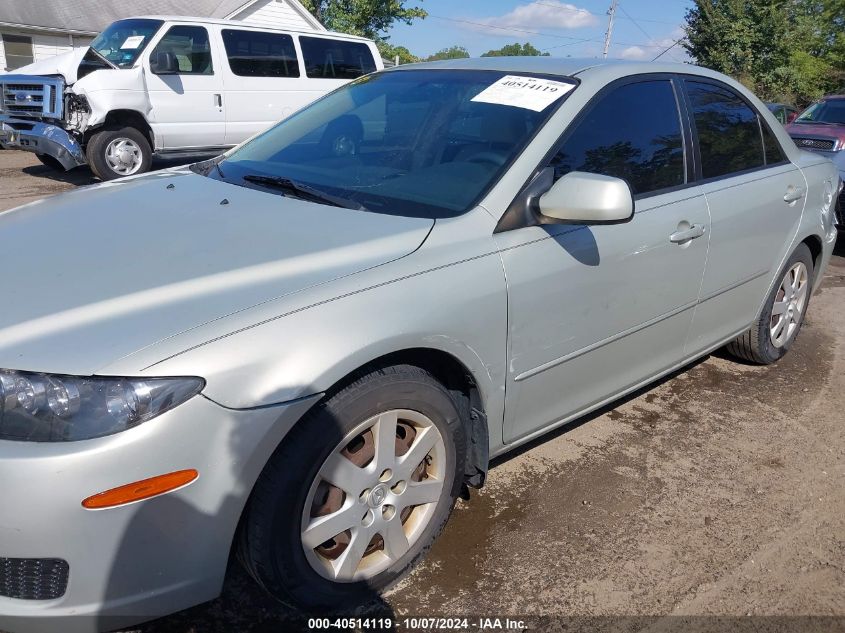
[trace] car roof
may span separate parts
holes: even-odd
[[[637,62],[621,60],[607,60],[591,58],[567,58],[532,56],[523,57],[496,57],[464,58],[403,65],[389,69],[393,71],[426,68],[478,70],[492,70],[508,72],[524,72],[565,76],[613,75],[624,76],[633,74],[656,73],[676,73],[693,74],[722,79],[724,75],[702,67],[687,64],[664,62]]]
[[[319,37],[328,37],[365,42],[369,42],[369,39],[358,36],[330,31],[314,31],[260,26],[236,20],[228,20],[203,17],[178,15],[137,15],[126,19],[151,19],[169,22],[189,22],[207,24],[213,24],[248,30],[267,32],[280,32]]]

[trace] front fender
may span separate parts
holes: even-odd
[[[493,219],[481,208],[460,217],[437,221],[429,237],[416,252],[398,260],[311,289],[202,326],[138,351],[97,372],[106,375],[198,375],[207,380],[204,395],[227,408],[242,409],[272,405],[327,391],[350,373],[385,355],[423,347],[449,354],[472,373],[490,425],[492,448],[501,447],[507,348],[507,290],[501,261],[492,238]]]

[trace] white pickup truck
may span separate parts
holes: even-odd
[[[104,181],[149,170],[153,156],[172,157],[209,155],[230,148],[347,81],[384,67],[372,40],[332,32],[306,33],[251,27],[240,22],[182,17],[150,16],[120,20],[107,27],[88,47],[18,69],[14,74],[0,74],[0,146],[34,152],[46,166],[66,170],[86,164]]]

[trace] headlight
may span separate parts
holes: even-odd
[[[80,377],[39,374],[0,370],[0,440],[13,440],[47,442],[72,441],[95,438],[120,432],[153,418],[181,404],[201,391],[205,382],[198,378],[165,378],[143,379],[100,377]]]

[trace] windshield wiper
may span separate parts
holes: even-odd
[[[104,62],[109,66],[114,69],[119,69],[119,67],[108,59],[98,51],[92,47],[89,46],[89,50],[95,54],[98,58]]]
[[[364,206],[355,201],[327,193],[302,183],[297,182],[288,178],[277,176],[255,175],[249,174],[243,176],[243,180],[283,191],[294,196],[316,202],[326,203],[334,206],[356,210],[367,210]]]

